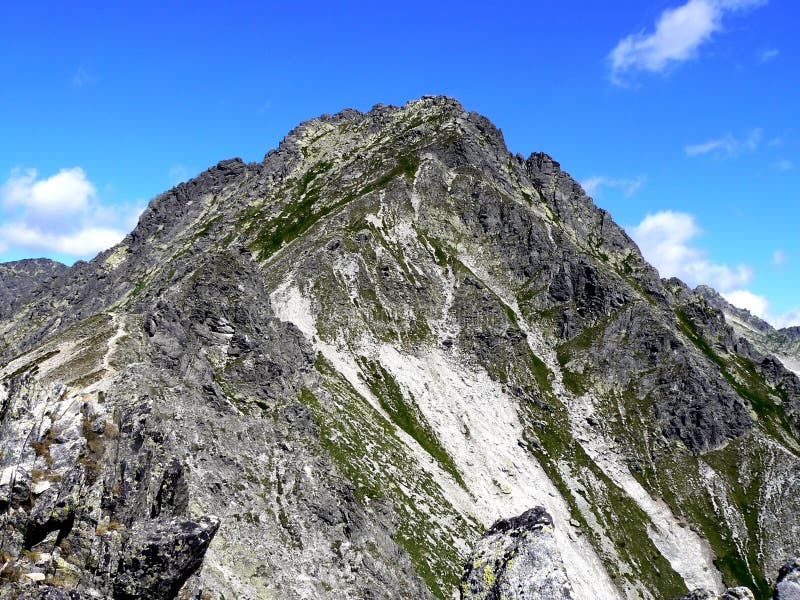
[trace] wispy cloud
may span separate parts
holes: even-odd
[[[793,170],[795,165],[794,165],[793,161],[786,159],[781,159],[774,162],[772,166],[775,170],[785,172]]]
[[[796,307],[794,308],[782,313],[773,313],[768,309],[765,317],[762,317],[775,327],[780,328],[796,326],[800,325],[800,307]]]
[[[763,131],[757,128],[752,130],[745,136],[741,138],[737,138],[730,134],[718,138],[695,144],[686,145],[684,148],[686,155],[690,157],[710,154],[718,158],[731,158],[746,153],[754,152],[760,144],[763,136]]]
[[[766,3],[766,0],[690,0],[682,5],[664,10],[657,19],[653,31],[647,32],[643,31],[629,35],[619,41],[609,55],[612,82],[621,86],[629,84],[627,78],[630,74],[641,71],[661,74],[673,66],[687,61],[696,57],[701,46],[711,40],[713,34],[721,30],[723,18],[727,13],[759,6]]]
[[[640,224],[629,229],[629,233],[639,246],[645,258],[656,267],[663,277],[679,277],[690,285],[707,284],[722,292],[727,292],[744,287],[753,278],[753,268],[744,264],[733,266],[715,262],[709,258],[706,251],[695,244],[695,240],[702,232],[693,215],[686,213],[671,211],[662,211],[646,216]]]
[[[88,85],[92,84],[97,80],[83,67],[79,67],[71,79],[71,83],[74,88],[81,88]]]
[[[758,55],[758,59],[761,64],[763,64],[771,61],[778,57],[779,53],[780,53],[778,49],[773,48],[762,51]]]
[[[61,170],[50,177],[40,178],[35,169],[15,170],[0,188],[0,252],[12,252],[33,255],[67,255],[77,258],[88,258],[120,241],[135,224],[143,207],[133,204],[114,205],[104,204],[99,198],[95,187],[80,167]]]
[[[602,194],[602,188],[615,188],[621,190],[626,197],[632,197],[644,184],[646,179],[643,175],[633,178],[613,178],[600,175],[591,177],[581,182],[581,185],[589,196],[596,197]]]
[[[772,264],[779,266],[784,265],[788,261],[788,257],[785,252],[781,249],[776,249],[773,253],[772,260]]]

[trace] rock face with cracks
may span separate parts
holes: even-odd
[[[20,304],[30,297],[38,288],[53,281],[56,277],[67,269],[66,265],[47,259],[25,259],[17,261],[0,264],[0,315],[10,312],[12,303]]]
[[[800,443],[798,439],[799,387],[788,344],[771,351],[760,328],[745,325],[706,293],[658,276],[623,230],[547,154],[511,155],[495,125],[449,98],[426,97],[399,107],[378,105],[366,113],[350,110],[302,123],[258,164],[229,159],[153,199],[134,230],[122,242],[91,260],[25,280],[17,266],[3,266],[0,281],[15,299],[0,309],[0,573],[3,594],[38,597],[453,598],[472,547],[494,523],[542,505],[553,520],[552,538],[574,599],[675,598],[699,588],[718,594],[742,584],[766,599],[779,568],[800,551]]]

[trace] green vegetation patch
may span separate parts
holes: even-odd
[[[627,493],[609,479],[572,436],[567,409],[552,397],[548,406],[542,407],[528,402],[523,413],[527,446],[536,457],[569,506],[571,516],[580,523],[614,580],[626,576],[634,585],[642,585],[659,597],[678,597],[687,591],[684,582],[654,545],[647,531],[652,524],[648,516]],[[600,538],[588,524],[575,495],[580,494],[614,547],[614,553],[610,553]],[[577,490],[565,480],[562,469],[566,469],[579,486]],[[628,566],[630,573],[623,575],[617,571],[617,564],[620,560]]]
[[[298,201],[290,201],[279,214],[264,225],[258,233],[251,249],[259,252],[262,260],[268,258],[284,245],[290,243],[312,227],[322,218],[359,197],[384,187],[401,174],[411,178],[415,175],[419,165],[419,159],[412,155],[403,155],[398,157],[396,166],[353,194],[348,194],[336,201],[319,206],[323,185],[317,183],[318,177],[328,172],[333,167],[332,163],[324,162],[316,163],[301,179],[296,190],[290,193],[296,194]],[[258,222],[259,210],[251,211],[245,217],[251,224]]]
[[[439,267],[446,268],[450,262],[450,253],[445,251],[443,243],[439,240],[431,235],[428,231],[421,230],[415,227],[415,230],[419,239],[423,246],[430,252],[432,251],[432,256],[434,260]]]
[[[459,484],[466,489],[466,486],[452,458],[440,444],[435,434],[424,416],[416,405],[414,398],[410,395],[407,401],[402,390],[392,375],[379,363],[362,357],[359,362],[363,376],[373,393],[378,399],[382,407],[389,415],[394,423],[419,443],[426,452],[436,459],[440,466],[454,477]]]
[[[466,557],[459,554],[458,548],[465,542],[469,543],[482,533],[481,525],[466,521],[450,503],[430,474],[408,456],[408,448],[397,438],[394,426],[386,420],[324,358],[319,357],[315,365],[323,380],[323,388],[316,393],[306,388],[299,393],[299,400],[310,408],[315,422],[319,426],[321,443],[337,467],[354,486],[355,495],[366,508],[372,500],[383,498],[391,504],[397,518],[397,528],[393,536],[408,554],[415,568],[435,597],[445,600],[450,598],[459,581]],[[384,381],[383,385],[392,386]]]
[[[743,456],[742,438],[723,448],[703,455],[706,462],[722,475],[727,485],[728,496],[742,516],[746,525],[748,538],[745,542],[746,556],[742,555],[740,548],[741,540],[736,540],[734,533],[720,531],[719,520],[708,519],[703,515],[698,515],[704,530],[718,557],[715,563],[724,574],[726,582],[732,581],[750,588],[760,600],[771,599],[771,585],[759,570],[750,567],[759,564],[757,531],[759,531],[758,512],[755,502],[765,482],[758,476],[746,482],[740,475],[743,463],[748,459]]]
[[[203,224],[197,232],[195,237],[204,237],[215,223],[219,221],[222,217],[222,215],[216,215]]]
[[[331,163],[321,162],[316,164],[304,174],[298,185],[296,192],[299,200],[288,204],[279,215],[269,222],[260,232],[257,238],[253,249],[261,251],[263,258],[268,257],[279,249],[284,244],[292,241],[311,227],[321,218],[334,209],[335,205],[323,208],[315,212],[314,207],[320,197],[321,186],[309,188],[310,184],[319,176],[327,172],[332,167]]]
[[[771,596],[770,585],[757,567],[759,563],[757,510],[754,503],[763,482],[756,478],[746,482],[740,477],[743,466],[756,457],[748,457],[747,447],[753,443],[752,439],[744,438],[730,442],[727,446],[698,457],[675,445],[670,452],[661,453],[657,462],[643,462],[644,470],[636,476],[647,489],[656,490],[675,515],[682,516],[702,533],[716,555],[714,564],[721,573],[726,586],[732,587],[740,585],[750,588],[758,600],[768,600]],[[724,495],[731,508],[743,516],[747,531],[744,536],[730,527],[724,505],[710,496],[706,482],[700,472],[700,461],[706,462],[721,478],[724,485],[715,492]]]
[[[591,386],[591,368],[584,366],[584,371],[578,372],[567,368],[568,364],[575,358],[582,356],[594,346],[605,330],[609,322],[617,315],[613,314],[601,319],[593,325],[586,327],[577,335],[557,347],[556,352],[558,361],[562,369],[564,385],[574,394],[581,395],[587,392]]]
[[[130,294],[131,299],[137,296],[143,291],[146,286],[145,280],[139,279],[136,283]]]
[[[780,389],[773,389],[767,383],[752,361],[737,354],[729,359],[722,358],[711,346],[699,331],[694,323],[683,310],[677,309],[676,314],[681,330],[689,339],[706,357],[719,366],[721,374],[741,398],[747,401],[758,417],[758,421],[764,430],[775,439],[791,446],[796,446],[798,441],[793,435],[791,425],[781,404],[774,401],[770,396],[785,399],[785,392]]]

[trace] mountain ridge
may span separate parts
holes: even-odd
[[[97,556],[117,557],[121,546],[144,539],[168,517],[198,531],[216,530],[180,562],[166,548],[157,560],[189,565],[157,590],[242,597],[451,597],[472,544],[494,522],[542,504],[553,517],[556,543],[576,598],[672,598],[692,588],[744,584],[766,598],[773,573],[799,550],[796,524],[800,386],[795,376],[736,337],[718,308],[677,280],[661,280],[623,230],[548,155],[512,156],[496,126],[449,98],[427,97],[400,107],[377,106],[367,114],[351,110],[301,123],[259,164],[230,159],[155,198],[122,244],[66,271],[44,292],[0,319],[3,405],[29,408],[3,411],[0,439],[17,441],[2,463],[10,537],[2,546],[19,570],[34,568],[24,553],[48,551],[50,568],[75,589],[122,594],[126,561],[97,564]],[[84,406],[66,423],[40,421],[42,414],[81,398]],[[75,499],[65,510],[73,525],[46,516],[63,495]],[[35,512],[42,542],[24,534]]]

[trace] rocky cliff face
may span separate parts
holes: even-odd
[[[780,565],[799,552],[800,382],[783,364],[737,335],[714,304],[676,280],[662,281],[623,232],[548,155],[512,156],[492,123],[447,98],[424,98],[401,107],[377,106],[368,113],[348,111],[303,123],[257,165],[228,160],[153,200],[130,236],[89,263],[78,263],[0,317],[2,572],[12,593],[97,594],[113,597],[310,598],[449,598],[457,594],[470,550],[492,524],[542,505],[553,519],[547,535],[563,566],[564,587],[574,599],[672,598],[699,587],[718,593],[743,584],[765,599]]]
[[[65,265],[52,260],[40,258],[41,259],[28,259],[0,264],[0,314],[11,312],[11,305],[15,303],[20,304],[24,303],[36,289],[50,282],[67,269]]]
[[[776,357],[789,369],[800,375],[800,326],[776,329],[761,319],[753,315],[749,311],[737,308],[728,302],[714,290],[706,286],[699,286],[695,292],[704,298],[714,307],[723,313],[727,322],[732,326],[736,336],[746,338],[758,352]]]

